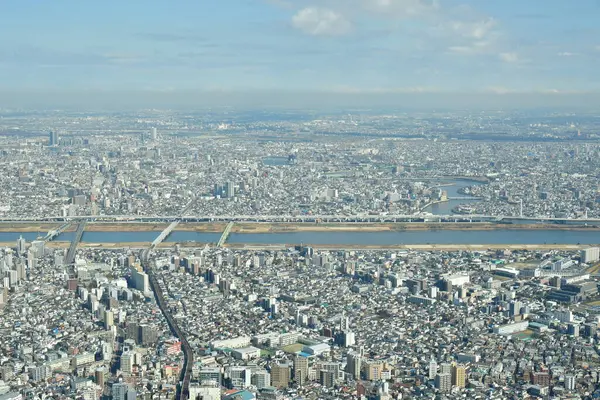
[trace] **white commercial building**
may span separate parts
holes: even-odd
[[[494,334],[507,335],[524,331],[528,328],[530,322],[526,321],[519,322],[510,324],[495,326],[493,329]]]
[[[227,348],[234,349],[247,347],[250,345],[251,341],[250,337],[246,336],[241,336],[239,337],[230,339],[220,340],[214,341],[210,343],[212,348]]]
[[[580,254],[581,262],[587,263],[594,262],[600,260],[600,248],[598,247],[592,247],[585,249],[581,250]]]
[[[443,278],[453,286],[461,286],[470,282],[470,278],[469,275],[465,274],[455,274],[451,275],[448,275]]]
[[[231,355],[235,358],[237,359],[246,361],[247,360],[258,358],[260,357],[260,349],[257,348],[252,346],[241,348],[234,350],[232,350]]]

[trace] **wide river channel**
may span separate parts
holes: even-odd
[[[282,244],[297,245],[302,244],[325,245],[380,245],[385,246],[396,245],[443,244],[488,244],[492,245],[511,244],[600,244],[600,231],[589,229],[560,230],[548,229],[534,229],[530,230],[503,228],[494,230],[431,230],[364,232],[303,232],[231,234],[227,242],[233,244],[260,244],[271,245]],[[85,232],[82,239],[83,243],[149,243],[159,235],[158,231],[135,232],[129,231]],[[208,243],[217,243],[220,237],[220,233],[203,233],[184,231],[175,231],[165,241],[170,243],[185,242]],[[34,233],[0,232],[0,242],[14,242],[21,234],[27,241],[35,240],[38,234]],[[74,233],[66,233],[58,236],[57,241],[71,241]]]
[[[302,244],[323,245],[350,245],[381,246],[430,244],[435,245],[453,244],[460,245],[500,245],[521,244],[525,245],[548,244],[586,245],[591,244],[600,244],[600,230],[582,228],[570,230],[548,229],[512,229],[508,227],[492,230],[423,230],[364,232],[295,232],[273,233],[232,233],[226,243],[235,244],[278,245],[298,245]],[[83,233],[82,243],[149,243],[159,236],[160,231],[113,231],[107,232],[92,231]],[[164,241],[170,243],[192,242],[197,243],[215,243],[219,241],[221,233],[213,233],[182,231],[175,231]],[[462,199],[433,205],[424,210],[436,215],[450,215],[455,205],[479,201]],[[14,242],[22,235],[28,241],[34,240],[39,236],[44,236],[46,232],[34,233],[0,232],[0,242]],[[458,192],[461,187],[482,184],[474,181],[455,180],[453,185],[444,187],[450,197],[466,197]],[[74,232],[60,234],[56,241],[72,241]],[[533,221],[521,221],[526,224]]]

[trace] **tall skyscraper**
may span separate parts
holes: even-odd
[[[151,128],[151,139],[154,141],[158,140],[157,139],[157,129],[158,128],[155,127]]]
[[[231,199],[231,198],[235,197],[235,190],[234,183],[230,181],[228,181],[225,186],[225,191],[226,197]]]
[[[49,146],[57,146],[59,143],[59,136],[57,131],[50,131],[49,134]]]

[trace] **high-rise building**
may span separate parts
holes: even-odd
[[[440,373],[445,374],[451,374],[452,370],[452,365],[449,363],[444,363],[440,364]]]
[[[133,368],[136,362],[136,353],[132,351],[125,351],[127,352],[123,352],[120,358],[120,369],[125,373],[130,374],[133,372]]]
[[[107,309],[104,313],[104,326],[107,330],[111,328],[114,324],[114,314],[112,311],[108,310]]]
[[[58,146],[59,142],[59,136],[57,131],[50,131],[49,134],[49,146]]]
[[[567,334],[570,335],[577,337],[580,335],[580,328],[578,324],[573,323],[569,323],[567,326]]]
[[[509,313],[511,317],[514,317],[520,315],[521,306],[521,302],[517,301],[514,301],[510,303],[509,308]]]
[[[377,381],[381,379],[381,374],[383,369],[383,365],[381,363],[377,362],[367,362],[365,365],[366,379],[372,381]]]
[[[146,345],[155,344],[158,339],[158,335],[156,330],[152,326],[144,324],[139,326],[138,335],[138,342],[142,345]]]
[[[565,383],[565,389],[571,391],[575,389],[575,383],[576,385],[575,376],[573,375],[565,375],[564,381]]]
[[[583,336],[586,337],[593,337],[596,335],[597,331],[597,324],[593,323],[587,323],[583,325]]]
[[[145,294],[150,292],[149,285],[149,279],[147,274],[143,272],[134,269],[132,272],[132,278],[134,287],[139,290]]]
[[[430,379],[435,379],[436,375],[437,375],[438,365],[436,361],[432,359],[429,364],[428,373],[429,380]]]
[[[271,375],[269,372],[265,371],[257,371],[252,374],[251,378],[251,382],[256,388],[260,390],[260,389],[271,386]]]
[[[332,387],[335,385],[336,379],[335,373],[334,371],[324,370],[320,370],[319,373],[319,381],[322,386],[327,387]]]
[[[251,370],[243,366],[232,366],[228,368],[227,372],[231,381],[232,386],[238,388],[245,388],[251,386]]]
[[[594,262],[599,260],[600,258],[600,248],[598,247],[593,247],[581,250],[580,255],[581,262],[586,263]]]
[[[351,353],[347,356],[346,372],[353,376],[355,380],[359,380],[360,376],[362,360],[359,354]]]
[[[465,387],[466,385],[466,370],[465,366],[458,364],[452,366],[452,385],[459,387]]]
[[[272,386],[280,388],[286,388],[289,386],[290,376],[290,368],[289,364],[274,364],[271,369],[271,382]]]
[[[17,241],[17,252],[18,256],[21,256],[25,254],[26,252],[27,247],[27,243],[25,239],[24,239],[21,235]]]
[[[125,383],[120,382],[118,383],[113,384],[112,389],[112,399],[115,400],[127,400],[127,394],[129,390],[129,386]]]
[[[151,139],[154,141],[158,140],[157,139],[157,129],[158,128],[155,127],[151,128]]]
[[[447,392],[451,390],[452,385],[451,378],[451,374],[447,373],[441,373],[436,375],[435,380],[435,387],[441,391],[443,392]]]
[[[101,386],[99,387],[104,387],[105,381],[105,372],[106,372],[104,368],[100,368],[96,369],[94,374],[94,378],[96,385]]]
[[[235,190],[234,183],[230,181],[228,181],[225,186],[225,191],[226,197],[231,199],[231,198],[235,197]]]
[[[304,385],[308,378],[308,358],[301,356],[296,356],[294,360],[294,381],[300,386]]]

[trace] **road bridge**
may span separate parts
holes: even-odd
[[[66,266],[67,265],[73,264],[75,260],[75,255],[77,247],[82,238],[87,220],[81,220],[78,224],[76,232],[68,250],[67,255],[65,262]]]
[[[217,247],[223,247],[227,240],[232,228],[233,228],[234,224],[234,222],[232,221],[227,224],[227,225],[219,240],[217,244]]]
[[[45,242],[48,242],[52,240],[57,237],[68,229],[72,224],[72,222],[67,222],[62,225],[58,228],[54,230],[50,230],[47,234],[46,236],[41,239]]]
[[[151,246],[152,250],[154,248],[165,240],[175,228],[176,228],[180,221],[176,220],[171,223],[166,229],[162,231],[160,235],[152,242]]]

